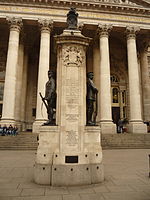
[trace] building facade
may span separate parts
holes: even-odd
[[[79,15],[78,22],[79,29],[83,35],[93,39],[87,51],[86,64],[86,72],[94,71],[94,83],[99,90],[98,97],[98,112],[97,121],[101,126],[102,133],[114,133],[116,129],[115,126],[120,118],[122,119],[126,118],[129,120],[128,131],[134,133],[146,133],[147,126],[142,121],[150,121],[150,2],[145,0],[93,0],[95,1],[86,0],[82,1],[78,0],[22,0],[14,1],[4,0],[6,1],[0,1],[0,102],[1,124],[16,124],[22,130],[32,130],[37,133],[39,127],[47,118],[46,110],[40,98],[39,93],[45,94],[45,84],[48,79],[47,74],[48,70],[50,69],[56,72],[56,78],[58,81],[57,70],[57,49],[55,41],[55,36],[60,35],[67,26],[66,21],[66,15],[71,7],[75,7]],[[57,119],[57,108],[56,110],[56,121],[59,125],[59,119]]]

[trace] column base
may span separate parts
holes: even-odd
[[[14,124],[15,126],[17,122],[13,119],[1,119],[0,123],[2,127],[3,126],[6,125],[7,126],[11,125],[10,124],[14,126]]]
[[[127,126],[129,134],[130,133],[147,133],[147,125],[141,122],[130,122],[128,126]]]
[[[22,125],[22,131],[26,131],[26,122],[25,121],[21,121]]]
[[[17,125],[18,131],[22,131],[22,125],[21,121],[16,121],[16,125],[15,123],[16,127]]]
[[[104,134],[115,134],[116,132],[116,124],[115,124],[111,122],[102,122],[100,123],[101,127],[101,133]]]

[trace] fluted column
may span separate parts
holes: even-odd
[[[36,115],[36,119],[33,125],[33,132],[37,132],[39,128],[40,125],[46,120],[47,120],[47,112],[45,107],[44,105],[41,111],[41,109],[42,101],[39,95],[39,92],[41,92],[44,97],[45,93],[45,85],[48,79],[48,72],[50,63],[50,34],[52,27],[52,21],[50,20],[39,20],[39,25],[41,29],[41,33],[40,50],[39,64],[38,79],[38,83],[37,96]]]
[[[109,25],[99,25],[98,29],[99,33],[100,47],[100,87],[100,115],[101,127],[102,133],[115,133],[116,131],[115,124],[112,123],[112,117],[111,98],[111,91],[110,72],[110,67],[109,48],[109,33],[112,27]]]
[[[20,112],[22,113],[20,113],[21,117],[19,118],[21,118],[22,130],[25,131],[26,129],[26,124],[25,126],[26,120],[26,104],[27,88],[27,75],[28,59],[28,53],[27,53],[29,49],[27,48],[28,47],[24,48],[24,60],[23,65],[24,63],[23,68],[22,83],[21,98],[21,108]]]
[[[22,32],[20,40],[18,56],[17,75],[16,73],[16,100],[15,113],[15,117],[17,125],[19,128],[20,130],[21,128],[21,111],[23,103],[21,100],[22,92],[22,91],[25,86],[23,84],[23,75],[24,59],[24,36],[23,32]]]
[[[147,128],[145,124],[144,125],[142,119],[141,100],[140,81],[138,65],[137,57],[136,40],[136,32],[140,30],[139,29],[134,27],[127,27],[126,31],[127,35],[127,47],[128,63],[128,67],[129,85],[129,90],[130,96],[129,94],[130,102],[130,117],[129,132],[134,133],[145,133],[147,132]]]
[[[142,49],[140,54],[141,60],[140,59],[141,63],[140,61],[141,66],[142,82],[142,89],[143,105],[143,117],[144,121],[150,121],[150,86],[149,88],[150,84],[149,74],[148,63],[148,56],[147,56],[148,54],[147,50],[149,42],[147,41],[146,40],[146,44]]]
[[[15,106],[16,88],[16,81],[18,56],[19,42],[19,37],[22,24],[22,20],[19,18],[9,18],[7,19],[10,25],[10,31],[9,40],[7,57],[6,70],[5,80],[4,93],[3,106],[2,119],[2,123],[8,124],[12,124],[15,123]]]

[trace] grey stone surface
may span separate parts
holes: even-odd
[[[35,151],[0,151],[0,200],[150,200],[150,178],[148,177],[149,169],[148,154],[150,154],[150,150],[145,149],[141,150],[136,149],[130,150],[104,150],[104,160],[103,158],[104,163],[105,181],[99,184],[95,184],[83,186],[61,187],[53,187],[45,185],[38,185],[34,183],[33,178],[33,167],[35,155]]]
[[[51,183],[51,165],[48,165],[35,163],[34,168],[34,179],[37,184],[41,183],[40,184],[50,185]]]
[[[52,168],[52,185],[56,186],[67,185],[65,186],[72,185],[90,184],[91,184],[91,176],[90,165],[53,165]]]

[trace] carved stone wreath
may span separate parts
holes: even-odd
[[[63,50],[63,57],[64,65],[66,66],[73,65],[79,67],[83,62],[83,57],[84,59],[83,53],[81,48],[76,46],[67,46],[69,47],[64,47]]]

